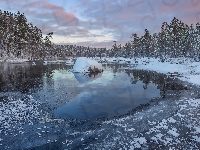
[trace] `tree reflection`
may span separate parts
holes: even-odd
[[[187,90],[187,88],[182,84],[181,84],[179,80],[174,78],[170,78],[170,77],[164,74],[158,73],[154,71],[140,70],[126,70],[126,74],[131,78],[130,82],[132,83],[130,84],[136,84],[138,80],[142,81],[144,83],[143,88],[146,89],[148,88],[148,84],[152,82],[152,83],[156,84],[158,89],[160,89],[161,93],[161,97],[165,97],[166,95],[167,94],[171,92],[179,93],[180,90]]]
[[[1,65],[0,63],[0,68],[2,71],[0,74],[0,92],[16,92],[18,91],[22,93],[33,92],[38,90],[43,86],[44,82],[42,78],[44,77],[51,78],[53,77],[54,70],[57,69],[61,70],[62,69],[68,69],[68,66],[61,64],[39,65],[32,66],[30,63],[19,64],[3,63]]]

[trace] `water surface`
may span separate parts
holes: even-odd
[[[63,63],[57,64],[50,64],[46,65],[38,64],[33,66],[31,63],[16,64],[6,63],[2,63],[1,67],[3,71],[0,77],[1,90],[1,94],[11,92],[16,93],[18,92],[32,95],[38,102],[47,104],[54,116],[60,118],[88,119],[102,117],[111,117],[121,115],[138,106],[149,102],[153,97],[160,97],[160,91],[155,83],[153,83],[150,79],[146,79],[148,75],[144,73],[142,78],[136,76],[132,73],[125,71],[122,65],[104,65],[104,73],[94,74],[72,73],[70,70],[73,66],[67,66]]]

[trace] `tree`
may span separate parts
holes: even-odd
[[[52,39],[53,32],[49,32],[51,33],[48,33],[44,39],[44,42],[47,47],[51,47],[51,43],[52,44],[50,40],[50,37]]]

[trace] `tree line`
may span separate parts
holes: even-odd
[[[134,32],[131,36],[131,41],[127,42],[122,48],[121,43],[120,45],[116,45],[116,41],[114,41],[114,45],[112,47],[111,52],[115,52],[112,55],[131,57],[159,57],[164,59],[165,58],[188,57],[195,58],[199,60],[200,58],[200,25],[198,22],[195,27],[192,23],[190,26],[189,26],[181,21],[174,17],[172,21],[168,24],[167,22],[163,22],[162,26],[161,27],[161,31],[158,33],[154,33],[152,36],[149,32],[148,29],[145,29],[144,33],[145,34],[140,37],[135,33]]]

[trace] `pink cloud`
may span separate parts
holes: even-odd
[[[54,18],[57,22],[58,23],[64,25],[78,25],[78,22],[79,20],[74,14],[66,12],[67,11],[61,10],[56,10],[58,11],[54,11],[52,14]]]
[[[73,13],[66,12],[64,8],[61,6],[54,4],[48,3],[48,1],[46,0],[37,0],[39,1],[29,2],[23,5],[23,10],[26,15],[26,11],[29,16],[34,17],[35,17],[35,21],[36,19],[39,23],[39,19],[37,18],[40,18],[40,23],[38,24],[51,23],[56,24],[61,26],[65,26],[76,25],[78,24],[79,20]],[[44,21],[44,19],[46,20],[50,20],[48,21]],[[35,12],[36,13],[31,13],[31,12]],[[52,22],[53,21],[55,22]]]
[[[89,33],[89,31],[84,29],[80,29],[78,32],[78,34],[82,34],[85,35]]]
[[[46,34],[50,32],[54,32],[54,33],[58,30],[59,30],[60,27],[59,26],[45,25],[44,24],[38,27],[42,30],[42,31],[45,35]]]
[[[44,4],[40,1],[34,1],[36,2],[31,2],[24,5],[24,7],[28,7],[31,8],[29,7],[33,8],[42,6]]]
[[[49,9],[60,10],[64,10],[64,8],[63,7],[52,4],[48,4],[44,6],[44,8]]]

